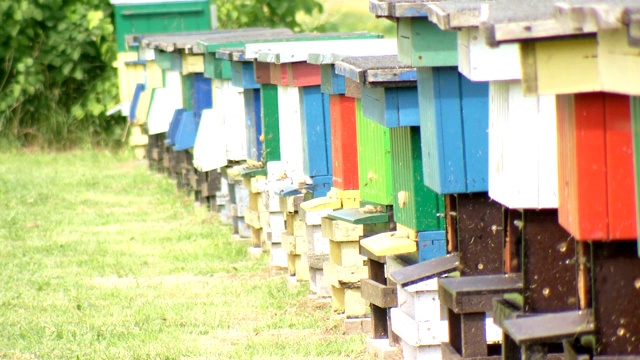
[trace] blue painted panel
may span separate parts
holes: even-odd
[[[165,141],[165,146],[175,146],[175,141],[176,135],[183,115],[186,110],[184,109],[176,109],[173,115]]]
[[[419,103],[417,86],[413,86],[409,87],[397,88],[398,97],[399,126],[420,126],[419,113]]]
[[[330,120],[327,102],[326,95],[321,93],[320,85],[300,88],[301,94],[300,99],[302,123],[303,149],[303,170],[305,175],[313,177],[331,175],[331,163],[330,157],[331,141],[327,127],[330,132]]]
[[[327,160],[327,171],[328,175],[333,175],[332,168],[333,170],[332,161],[332,151],[331,122],[330,102],[330,98],[329,94],[322,93],[323,103],[323,115],[326,144]]]
[[[445,256],[447,252],[446,249],[446,236],[445,231],[429,231],[418,233],[418,261],[421,262],[434,259],[440,257]]]
[[[313,198],[325,197],[331,189],[333,182],[333,176],[317,176],[312,178],[313,182],[313,189],[312,187],[313,194]]]
[[[466,188],[462,136],[462,120],[460,108],[460,97],[457,73],[457,68],[420,68],[418,72],[418,84],[420,93],[421,135],[422,143],[424,180],[426,185],[441,194],[466,193]]]
[[[201,117],[203,110],[212,108],[212,80],[203,76],[205,75],[201,73],[196,73],[193,78],[192,87],[193,85],[193,90],[191,94],[191,98],[192,108],[195,114],[196,119],[199,121]]]
[[[231,63],[232,69],[232,76],[231,80],[233,85],[239,87],[246,89],[258,89],[260,86],[260,84],[256,83],[255,78],[254,71],[255,73],[253,62],[243,62],[235,61]]]
[[[479,192],[488,191],[488,137],[489,115],[489,86],[488,82],[472,82],[460,74],[461,83],[463,127],[464,140],[465,162],[467,178],[467,192]]]
[[[176,134],[174,144],[174,151],[180,151],[189,149],[194,146],[195,140],[200,121],[195,118],[195,112],[191,111],[183,112],[182,118],[179,124]]]
[[[328,94],[333,94],[338,95],[345,94],[345,79],[343,75],[338,75],[335,71],[335,65],[331,64],[325,64],[321,66],[321,72],[322,92]]]
[[[129,114],[129,121],[133,124],[136,120],[136,113],[140,97],[145,88],[145,84],[140,83],[136,85],[132,101],[130,105]]]
[[[412,87],[390,88],[372,88],[364,87],[362,90],[362,102],[363,112],[365,116],[379,124],[388,128],[392,128],[402,126],[420,126],[418,92],[417,87],[413,86]]]
[[[261,106],[260,99],[260,90],[249,90],[244,90],[244,101],[247,131],[247,151],[248,159],[258,161],[262,161],[262,142],[259,140],[262,133]]]
[[[441,67],[437,68],[419,68],[418,82],[420,101],[421,130],[424,179],[426,185],[441,194],[480,192],[488,190],[488,87],[488,83],[473,83],[460,74],[455,67]]]

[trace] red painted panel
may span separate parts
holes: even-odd
[[[343,190],[355,190],[359,188],[359,182],[356,127],[356,99],[340,95],[330,95],[330,109],[332,152],[333,162],[332,166],[334,187]]]
[[[605,106],[606,124],[607,168],[609,234],[610,239],[637,239],[637,222],[635,200],[635,192],[633,158],[633,149],[631,127],[630,100],[628,96],[613,94],[606,94]]]
[[[559,188],[559,223],[579,240],[620,240],[635,239],[637,235],[636,224],[634,176],[633,169],[629,98],[625,96],[600,93],[585,93],[557,96]]]
[[[304,86],[317,86],[321,85],[321,69],[319,65],[311,64],[304,62],[298,62],[290,64],[287,65],[289,76],[289,83],[291,83],[295,86],[301,87]]]
[[[560,224],[579,240],[603,239],[608,237],[606,176],[605,167],[604,98],[598,94],[559,95],[557,99],[558,133],[558,161],[560,198],[559,199],[559,218]]]
[[[276,64],[272,63],[270,65],[270,69],[271,83],[276,85],[280,85],[287,86],[289,85],[286,66],[280,64]]]
[[[257,83],[262,84],[271,84],[271,72],[270,65],[269,63],[259,62],[255,61],[257,62],[254,62],[255,68],[255,79]]]

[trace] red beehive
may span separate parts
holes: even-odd
[[[558,130],[559,209],[559,223],[579,240],[633,240],[637,238],[633,154],[629,96],[604,93],[584,93],[569,95],[558,95],[557,100]]]
[[[348,97],[344,95],[330,95],[330,117],[331,125],[333,186],[342,190],[359,190],[358,160],[356,124],[356,99]]]

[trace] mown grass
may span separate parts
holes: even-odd
[[[253,260],[247,256],[246,245],[231,239],[229,227],[220,223],[218,217],[194,206],[190,199],[175,191],[175,185],[162,176],[149,173],[145,164],[137,161],[128,153],[81,151],[70,153],[14,152],[0,154],[0,332],[0,359],[234,359],[361,358],[364,347],[362,336],[342,337],[327,305],[307,298],[308,286],[288,289],[284,276],[270,273],[266,259]]]

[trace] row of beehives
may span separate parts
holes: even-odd
[[[143,146],[153,167],[167,168],[180,184],[193,190],[197,199],[218,207],[239,234],[251,238],[253,247],[271,252],[272,265],[284,267],[298,280],[309,280],[314,293],[331,296],[334,311],[344,314],[346,328],[371,327],[372,349],[401,344],[405,358],[469,358],[551,356],[577,357],[579,352],[602,357],[640,355],[638,305],[629,300],[640,286],[636,243],[636,216],[632,124],[636,111],[638,57],[633,35],[633,10],[624,3],[514,2],[451,1],[440,3],[371,1],[370,12],[398,22],[398,40],[381,40],[370,34],[292,34],[287,30],[251,29],[168,35],[129,36],[132,52],[120,53],[121,93],[133,123],[132,144]]]

